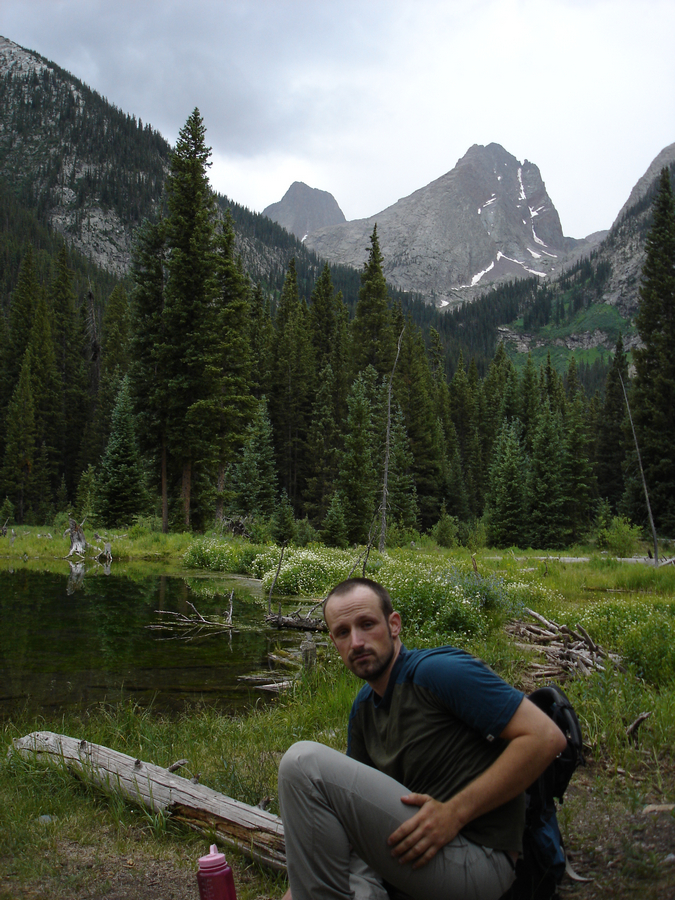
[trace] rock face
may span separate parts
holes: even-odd
[[[666,147],[659,153],[633,188],[627,202],[620,211],[607,236],[599,247],[597,261],[607,261],[611,267],[611,274],[603,290],[600,300],[616,307],[624,317],[630,318],[637,312],[642,268],[645,257],[645,240],[651,219],[651,200],[655,192],[662,168],[670,168],[671,181],[675,181],[675,143]]]
[[[376,223],[384,262],[384,273],[391,283],[403,289],[422,293],[442,306],[457,300],[465,301],[484,291],[490,283],[517,277],[539,276],[543,278],[559,272],[563,260],[571,249],[578,253],[586,242],[570,242],[563,234],[558,214],[548,195],[537,166],[527,161],[521,163],[497,143],[486,146],[474,145],[450,172],[374,216],[309,232],[306,245],[328,260],[358,267],[363,265],[368,240]]]
[[[170,147],[158,133],[111,106],[83,83],[53,63],[0,36],[0,174],[22,202],[32,205],[51,226],[66,235],[69,243],[100,266],[122,276],[129,268],[133,230],[145,216],[150,216],[160,202]]]
[[[334,197],[328,192],[310,187],[302,182],[294,182],[280,201],[269,206],[263,210],[263,215],[267,216],[302,240],[311,232],[325,227],[344,223],[346,219]]]

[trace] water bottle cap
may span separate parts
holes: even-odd
[[[217,845],[211,845],[209,854],[199,858],[199,868],[202,870],[209,870],[223,865],[226,863],[224,854],[218,851]]]

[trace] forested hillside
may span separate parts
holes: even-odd
[[[570,273],[556,293],[530,282],[517,284],[450,316],[393,298],[384,281],[377,229],[372,234],[352,313],[339,290],[335,270],[325,265],[316,279],[293,258],[285,269],[278,301],[271,286],[252,283],[236,247],[252,224],[269,229],[268,220],[247,219],[235,205],[226,217],[206,178],[209,154],[203,122],[195,109],[170,157],[164,216],[139,228],[129,283],[113,285],[94,280],[85,263],[7,199],[6,216],[25,228],[23,240],[6,238],[4,259],[21,263],[16,281],[6,265],[7,316],[1,319],[2,459],[0,478],[6,518],[43,524],[68,507],[108,527],[132,523],[136,517],[157,515],[165,527],[202,529],[229,522],[258,535],[306,540],[318,534],[331,545],[366,540],[379,518],[388,445],[388,541],[410,541],[419,530],[432,530],[440,541],[487,539],[498,545],[560,546],[582,539],[599,510],[607,523],[619,511],[643,522],[638,472],[626,421],[620,378],[628,381],[628,362],[619,331],[603,391],[586,396],[574,357],[562,377],[548,357],[538,366],[531,355],[517,368],[501,343],[493,352],[498,321],[526,314],[562,323],[592,306],[577,289],[597,290],[605,275],[595,260]],[[649,477],[658,486],[658,527],[672,528],[669,472],[659,468],[655,434],[672,427],[664,406],[640,420]],[[674,341],[650,349],[655,363],[638,365],[638,389],[649,394],[654,370],[667,381]],[[651,239],[663,258],[673,212],[667,175],[659,193],[663,236]],[[108,292],[99,320],[92,314],[100,291]],[[673,318],[669,299],[657,321]],[[473,342],[472,353],[463,353],[462,335]],[[640,329],[648,351],[651,339],[644,324]],[[448,354],[458,359],[448,378]]]

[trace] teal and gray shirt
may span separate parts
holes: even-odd
[[[386,692],[381,698],[366,684],[355,698],[349,721],[348,755],[385,773],[405,786],[408,791],[428,794],[438,801],[446,801],[487,769],[507,745],[498,737],[515,713],[524,695],[509,685],[476,658],[456,648],[444,647],[428,650],[409,651],[402,647],[391,674]],[[461,832],[467,839],[484,846],[507,851],[522,851],[525,803],[522,795],[469,822]]]

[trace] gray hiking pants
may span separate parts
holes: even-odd
[[[392,778],[321,744],[305,741],[293,744],[280,763],[278,792],[285,835],[287,863],[293,900],[337,900],[341,898],[360,900],[388,900],[383,880],[389,884],[393,896],[418,900],[497,900],[511,885],[515,876],[513,864],[507,853],[476,845],[459,835],[420,869],[413,870],[411,864],[400,864],[392,855],[386,839],[398,826],[417,812],[417,808],[404,805],[399,798],[409,791]]]

